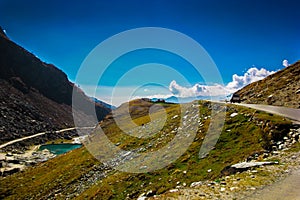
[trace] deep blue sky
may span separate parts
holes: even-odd
[[[77,70],[88,53],[98,44],[109,37],[122,31],[134,28],[151,26],[158,27],[163,27],[179,31],[191,37],[197,41],[206,49],[217,65],[226,84],[231,80],[231,76],[236,73],[241,74],[253,65],[271,70],[282,68],[282,60],[287,59],[291,63],[300,59],[300,14],[299,10],[300,4],[298,0],[283,0],[279,1],[273,0],[185,0],[120,0],[94,1],[90,0],[84,1],[69,1],[53,0],[49,1],[29,0],[0,0],[0,25],[4,28],[11,39],[35,54],[44,61],[54,64],[65,72],[71,80],[75,80]]]

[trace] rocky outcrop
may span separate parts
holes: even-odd
[[[0,171],[0,176],[7,176],[23,170],[28,166],[32,166],[38,164],[36,163],[44,162],[50,159],[55,157],[56,155],[52,154],[49,150],[45,149],[42,151],[31,151],[27,153],[17,151],[13,153],[9,153],[5,155],[4,154],[0,154],[0,164],[1,162]]]

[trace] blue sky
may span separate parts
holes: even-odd
[[[225,85],[232,82],[232,75],[237,74],[241,76],[250,68],[254,66],[259,69],[264,68],[271,72],[283,68],[282,60],[286,59],[291,63],[296,62],[300,56],[300,28],[299,24],[300,14],[298,10],[300,5],[299,1],[253,0],[188,0],[184,1],[174,0],[133,0],[126,1],[122,0],[98,1],[74,1],[0,0],[0,24],[12,40],[35,54],[45,62],[52,63],[65,72],[71,80],[75,81],[77,72],[88,53],[101,42],[114,35],[130,29],[142,27],[162,27],[178,31],[192,38],[204,47],[217,66],[223,79]],[[184,75],[189,77],[189,81],[192,86],[202,83],[201,77],[193,76],[193,71],[186,67],[188,64],[176,57],[170,58],[170,54],[158,51],[150,53],[150,57],[154,55],[160,55],[151,59],[144,54],[148,51],[134,53],[137,60],[130,56],[116,61],[117,70],[124,66],[129,67],[131,63],[160,62],[182,70]],[[122,75],[121,71],[112,70],[102,81],[103,91],[112,86]],[[168,73],[161,72],[153,75],[164,80],[163,86],[168,87],[172,80],[176,80],[179,86],[188,86]],[[144,79],[142,73],[129,81],[124,81],[123,87],[133,87],[139,85],[139,80]],[[99,91],[97,97],[102,98]]]

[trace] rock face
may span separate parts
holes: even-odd
[[[243,103],[264,104],[272,105],[283,106],[294,108],[300,108],[300,101],[299,103],[300,95],[300,60],[294,64],[279,71],[269,76],[262,80],[253,83],[243,88],[235,93],[239,95]]]
[[[69,81],[65,73],[64,73],[53,65],[44,63],[35,56],[8,39],[3,30],[0,27],[0,116],[0,144],[13,139],[29,135],[43,131],[55,130],[74,126],[72,114],[72,98],[73,90],[80,103],[85,106],[78,106],[77,110],[83,120],[89,119],[90,112],[86,110],[92,110],[95,108],[98,120],[102,119],[109,113],[111,109],[100,104],[92,101],[82,91]],[[84,108],[88,107],[88,109],[81,109]]]

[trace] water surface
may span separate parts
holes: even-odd
[[[58,155],[63,154],[67,152],[81,147],[83,145],[81,144],[75,144],[67,143],[64,143],[60,144],[53,144],[41,145],[39,149],[41,151],[45,149],[47,149],[52,153]]]

